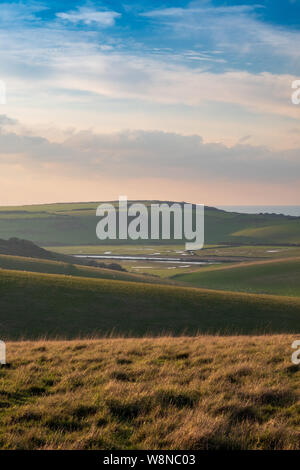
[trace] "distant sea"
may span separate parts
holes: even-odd
[[[272,213],[300,217],[300,206],[243,206],[229,206],[215,206],[218,208],[230,212],[248,213],[251,214],[267,213],[272,214]]]

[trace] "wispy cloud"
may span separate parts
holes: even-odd
[[[265,7],[259,4],[247,5],[215,7],[211,5],[202,7],[193,5],[185,8],[168,8],[151,10],[140,14],[156,23],[158,28],[164,27],[168,29],[168,34],[172,37],[181,38],[183,42],[204,44],[211,49],[219,48],[226,57],[230,68],[236,68],[242,64],[244,68],[260,70],[267,67],[279,71],[281,67],[300,70],[299,63],[294,61],[299,55],[298,45],[300,40],[300,32],[267,23],[261,20],[260,11]]]
[[[113,11],[100,11],[96,9],[92,8],[85,7],[81,7],[76,10],[65,12],[57,13],[56,16],[62,20],[73,23],[82,23],[88,25],[95,24],[103,26],[114,26],[116,18],[122,17],[120,13]]]
[[[213,59],[202,53],[197,54],[194,50],[187,52],[187,57],[198,65],[191,68],[187,62],[168,60],[168,50],[165,55],[137,54],[124,50],[118,43],[105,44],[105,37],[101,45],[101,38],[97,40],[88,33],[81,34],[58,28],[22,30],[12,36],[0,31],[0,39],[3,48],[0,54],[2,58],[2,77],[9,86],[9,93],[18,96],[23,92],[23,99],[27,94],[29,99],[35,101],[41,96],[51,95],[53,102],[57,101],[58,107],[63,95],[68,100],[71,93],[81,93],[84,100],[83,93],[116,99],[139,100],[147,107],[147,103],[182,104],[196,108],[205,103],[226,103],[240,106],[253,112],[295,118],[299,116],[299,109],[291,104],[291,83],[298,76],[290,74],[279,74],[267,72],[255,73],[239,70],[234,70],[215,73],[207,68],[206,63]],[[216,61],[223,61],[215,54]]]
[[[24,2],[20,1],[21,2],[1,2],[1,9],[0,22],[6,24],[13,23],[17,26],[19,22],[35,22],[39,20],[39,14],[49,8],[48,6],[41,2],[35,1]]]
[[[160,8],[139,14],[143,16],[155,18],[164,17],[182,17],[190,15],[195,13],[206,14],[234,14],[247,13],[255,11],[260,8],[264,7],[258,4],[250,5],[227,6],[223,7],[201,6],[190,6],[186,8]]]

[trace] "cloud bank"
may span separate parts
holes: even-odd
[[[53,168],[67,174],[97,175],[101,178],[112,177],[127,179],[132,178],[166,178],[185,181],[195,180],[216,182],[220,180],[268,183],[300,183],[300,149],[281,151],[275,151],[265,147],[259,147],[241,143],[231,147],[218,143],[205,143],[200,135],[183,136],[179,134],[156,131],[129,130],[117,133],[102,134],[85,131],[74,133],[66,137],[63,142],[57,143],[36,135],[24,135],[12,131],[4,126],[0,134],[0,163],[7,165],[19,165],[29,168]],[[14,120],[2,116],[0,120],[3,124],[12,124]]]

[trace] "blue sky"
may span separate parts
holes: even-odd
[[[268,71],[281,73],[282,71],[294,73],[300,68],[299,61],[294,59],[292,51],[288,51],[293,34],[298,35],[300,18],[300,0],[269,0],[262,2],[239,1],[201,0],[190,2],[183,1],[161,2],[139,1],[141,2],[97,1],[86,2],[69,0],[62,2],[53,1],[31,2],[1,2],[4,14],[0,20],[4,28],[14,24],[16,28],[25,30],[56,29],[58,35],[63,31],[76,32],[94,45],[112,45],[120,50],[125,49],[136,54],[163,54],[166,60],[183,61],[185,65],[196,68],[202,60],[209,69],[221,72],[225,70],[240,69],[257,72]],[[279,39],[282,35],[285,39],[283,45]],[[20,15],[15,15],[19,9]],[[52,46],[55,47],[55,37]]]
[[[291,104],[291,83],[300,77],[300,0],[268,0],[263,2],[206,0],[191,1],[83,1],[61,1],[0,2],[0,78],[7,86],[7,103],[0,108],[0,203],[39,202],[64,199],[69,200],[112,199],[122,193],[135,198],[171,198],[212,204],[235,203],[260,204],[299,203],[300,107]],[[243,200],[239,202],[241,187],[243,191]],[[20,189],[15,191],[12,182]]]

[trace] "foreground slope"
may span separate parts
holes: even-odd
[[[174,276],[173,279],[185,282],[195,286],[207,288],[243,292],[292,296],[300,297],[300,258],[276,260],[238,264],[231,266],[219,266],[202,269],[196,272]]]
[[[205,332],[243,333],[258,332],[300,332],[300,299],[287,297],[265,296],[235,293],[230,293],[173,286],[106,280],[91,279],[67,276],[0,270],[0,335],[1,339],[16,338],[35,338],[43,336],[72,338],[81,335],[101,335],[111,332],[137,336],[147,334],[161,335],[164,331],[179,334],[185,332],[194,334],[198,331]]]
[[[300,418],[299,367],[291,364],[291,345],[296,337],[283,335],[254,337],[216,337],[136,339],[108,339],[92,341],[8,343],[7,350],[10,369],[1,369],[0,449],[177,449],[189,450],[300,449]]]

